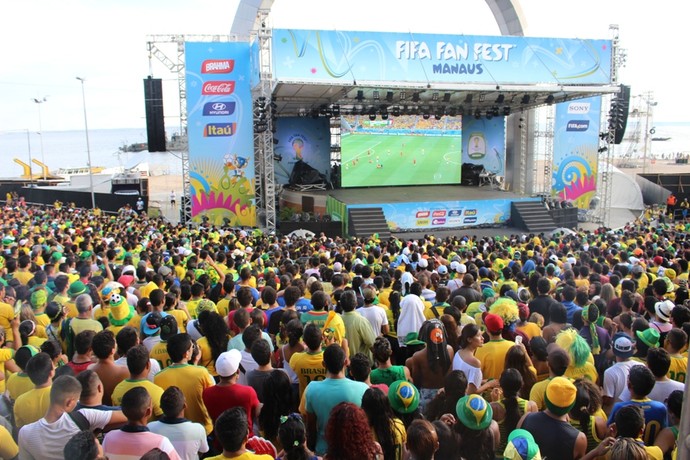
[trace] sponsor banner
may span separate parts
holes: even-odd
[[[235,101],[218,101],[216,102],[209,102],[204,104],[203,111],[203,116],[226,116],[233,115],[235,111]]]
[[[340,80],[383,81],[434,82],[488,83],[495,84],[515,83],[532,84],[611,84],[611,40],[599,40],[500,36],[479,36],[377,32],[273,29],[274,77],[281,80],[332,82]]]
[[[561,103],[556,105],[556,117],[554,125],[554,141],[552,195],[568,201],[579,208],[588,209],[589,203],[596,193],[598,166],[598,156],[601,103],[601,97],[595,97]]]
[[[433,203],[434,211],[429,210],[430,202],[389,203],[378,203],[349,205],[347,209],[373,207],[381,207],[383,211],[390,230],[395,231],[436,228],[457,228],[483,225],[504,224],[510,217],[511,202],[516,201],[539,201],[534,198],[518,199],[473,200],[463,201],[445,201]],[[442,214],[449,217],[433,217],[434,214]]]
[[[199,221],[205,217],[211,225],[256,226],[252,113],[252,101],[250,92],[249,43],[208,43],[186,42],[185,47],[188,129],[192,214],[194,220]]]
[[[463,117],[462,134],[463,143],[462,158],[462,163],[469,163],[477,165],[481,165],[489,172],[495,173],[498,176],[505,176],[505,117],[501,116],[488,119],[485,117],[479,119],[469,116]]]

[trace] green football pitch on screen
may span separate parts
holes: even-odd
[[[458,184],[461,178],[461,155],[462,141],[461,136],[432,136],[365,134],[350,134],[341,138],[341,187],[397,186],[406,185]]]

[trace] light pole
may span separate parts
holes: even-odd
[[[88,126],[87,117],[85,97],[85,91],[84,87],[85,79],[81,77],[76,77],[81,83],[83,106],[84,120],[85,126],[85,130],[87,153],[87,162],[90,187],[90,190],[92,206],[92,211],[96,206],[95,201],[95,197],[93,183],[93,174],[91,160],[89,140]]]
[[[42,123],[41,108],[41,104],[47,101],[47,95],[42,98],[33,98],[32,100],[38,105],[39,127],[39,133],[38,131],[40,143],[41,161],[45,166],[45,161],[44,154],[42,136]],[[44,181],[46,179],[45,174],[43,176]],[[42,172],[46,168],[41,168]]]
[[[653,124],[653,119],[652,108],[658,104],[654,100],[653,92],[649,91],[642,96],[646,102],[645,123],[644,151],[643,162],[643,174],[645,174],[647,169],[647,161],[648,151],[651,155],[650,129],[650,118]]]
[[[27,128],[26,130],[27,138],[28,151],[29,159],[29,177],[30,183],[33,183],[32,164],[31,146],[30,141],[30,132]]]

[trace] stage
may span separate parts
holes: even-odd
[[[476,186],[446,185],[357,188],[302,192],[285,188],[281,195],[281,206],[286,206],[303,213],[313,213],[320,216],[330,215],[332,219],[343,222],[343,234],[349,234],[348,222],[351,211],[359,209],[381,208],[389,230],[393,232],[471,228],[507,225],[510,221],[511,203],[521,201],[540,201],[539,197],[529,197],[496,189],[496,185]]]

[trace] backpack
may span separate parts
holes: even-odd
[[[61,338],[65,346],[67,356],[71,358],[74,355],[75,349],[74,343],[75,339],[75,335],[73,330],[71,327],[71,322],[73,318],[68,318],[63,321],[60,333]]]

